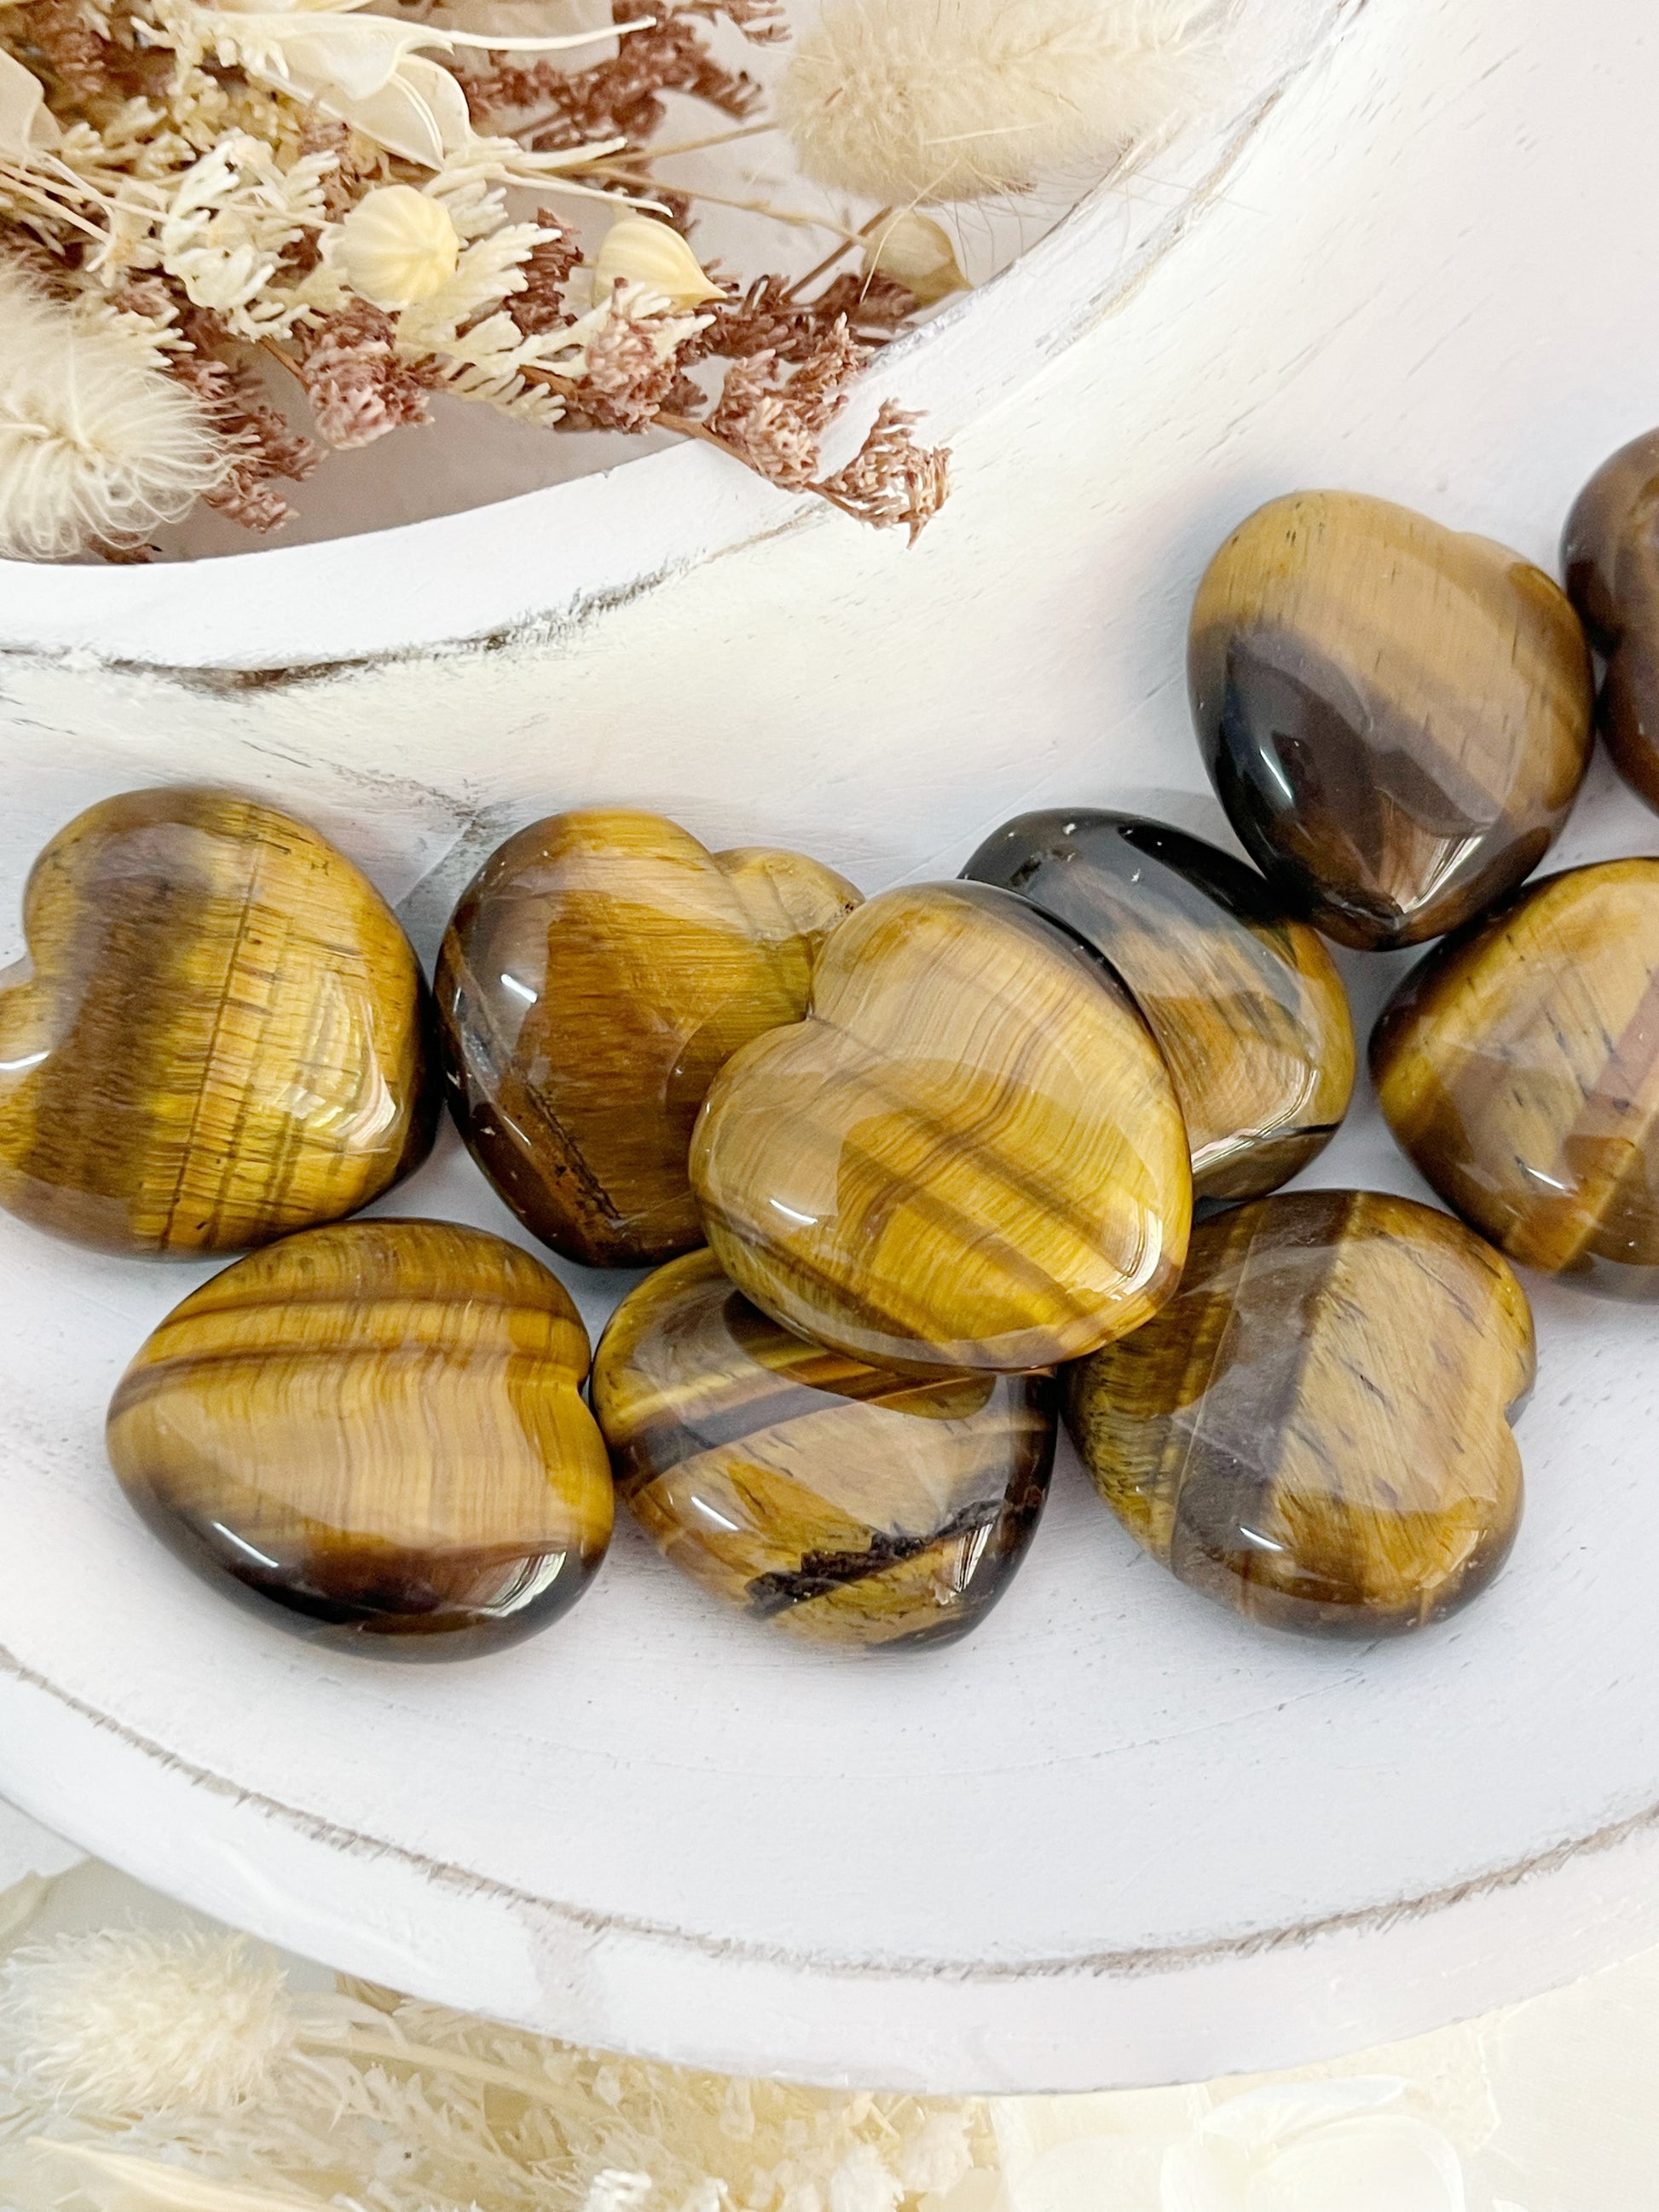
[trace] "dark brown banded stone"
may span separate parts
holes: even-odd
[[[1154,1322],[1069,1370],[1066,1419],[1101,1495],[1146,1550],[1199,1593],[1274,1628],[1363,1638],[1413,1630],[1455,1612],[1490,1583],[1508,1554],[1522,1511],[1522,1466],[1510,1425],[1532,1387],[1534,1356],[1531,1310],[1508,1263],[1452,1218],[1406,1200],[1359,1191],[1320,1191],[1274,1196],[1218,1216],[1195,1229],[1181,1287]]]
[[[713,854],[675,823],[647,813],[599,810],[556,815],[520,831],[495,854],[463,896],[443,941],[436,986],[452,1108],[469,1149],[504,1200],[537,1237],[568,1258],[595,1267],[652,1264],[701,1243],[702,1233],[685,1172],[691,1129],[710,1082],[730,1054],[763,1031],[801,1019],[817,948],[860,895],[842,877],[799,854],[756,848]]]
[[[146,1341],[116,1390],[106,1425],[109,1455],[131,1503],[164,1542],[210,1583],[316,1643],[395,1656],[450,1658],[498,1648],[544,1627],[574,1604],[603,1559],[611,1529],[612,1491],[603,1441],[580,1393],[588,1366],[588,1339],[567,1291],[539,1262],[500,1238],[453,1224],[377,1219],[306,1232],[243,1260],[185,1300]]]
[[[1616,765],[1626,780],[1650,805],[1659,809],[1659,431],[1655,429],[1620,448],[1592,477],[1572,508],[1564,535],[1562,556],[1568,592],[1607,666],[1598,699],[1597,721]]]
[[[232,793],[183,787],[134,793],[99,803],[72,822],[39,855],[23,896],[27,958],[0,977],[0,1205],[40,1227],[112,1251],[192,1256],[255,1245],[365,1206],[424,1157],[433,1140],[438,1103],[428,1037],[428,1004],[416,957],[392,912],[349,860],[302,822]]]
[[[1236,832],[1284,902],[1344,945],[1380,950],[1424,941],[1469,921],[1538,866],[1561,829],[1589,763],[1593,673],[1587,643],[1572,607],[1552,580],[1519,556],[1484,538],[1454,532],[1410,510],[1355,494],[1309,491],[1273,501],[1241,524],[1209,564],[1193,608],[1188,661],[1193,713],[1207,769]]]
[[[1291,1178],[1322,1151],[1348,1110],[1356,1069],[1352,1025],[1341,981],[1321,937],[1307,925],[1286,915],[1261,877],[1223,851],[1167,824],[1127,814],[1073,808],[1022,815],[992,835],[963,871],[966,878],[1001,885],[1069,927],[1100,952],[1128,987],[1164,1052],[1188,1131],[1196,1195],[1214,1199],[1256,1196]]]
[[[706,1589],[800,1638],[830,1644],[885,1648],[937,1644],[966,1634],[999,1598],[1024,1556],[1046,1497],[1055,1437],[1054,1386],[1048,1374],[902,1376],[873,1369],[793,1334],[760,1314],[729,1282],[709,1252],[679,1258],[646,1279],[618,1307],[596,1353],[592,1393],[621,1494],[665,1555]]]
[[[1565,871],[1527,888],[1483,923],[1437,948],[1404,980],[1372,1035],[1371,1066],[1382,1111],[1400,1143],[1437,1192],[1513,1260],[1622,1297],[1659,1297],[1659,859],[1632,858]]]

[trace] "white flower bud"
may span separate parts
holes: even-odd
[[[893,278],[909,290],[921,305],[931,306],[951,294],[971,289],[961,269],[950,236],[938,222],[915,212],[899,214],[880,228],[865,251],[866,273],[875,270]]]
[[[362,298],[385,310],[395,310],[428,300],[441,291],[455,274],[462,243],[451,216],[440,201],[406,184],[372,190],[349,211],[341,224],[335,258],[341,274]]]
[[[591,267],[595,300],[607,297],[617,280],[642,286],[678,307],[690,308],[722,296],[719,288],[713,284],[681,234],[667,224],[644,216],[629,216],[611,225]]]

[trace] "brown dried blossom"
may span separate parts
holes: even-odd
[[[751,116],[763,88],[747,72],[729,70],[714,60],[692,10],[647,4],[647,0],[617,0],[614,17],[620,23],[651,18],[647,27],[622,40],[614,58],[581,71],[566,71],[550,60],[466,74],[461,78],[474,120],[489,128],[512,116],[533,116],[523,127],[533,146],[544,151],[619,134],[642,143],[660,126],[666,112],[661,95],[674,91],[698,98],[738,123]]]
[[[546,210],[538,210],[533,219],[544,235],[532,249],[520,268],[525,288],[505,301],[507,310],[520,331],[529,337],[566,325],[574,319],[566,301],[565,288],[583,258],[580,243]]]
[[[782,0],[682,0],[680,12],[712,20],[723,17],[741,31],[745,38],[756,44],[781,43],[790,36],[790,28]]]
[[[429,422],[427,382],[397,356],[392,322],[384,313],[363,302],[324,318],[307,336],[300,370],[320,435],[331,447],[344,450],[364,446],[398,428]]]
[[[374,143],[346,125],[313,108],[308,112],[301,127],[299,152],[301,157],[321,154],[332,154],[335,164],[322,177],[320,189],[323,209],[329,222],[340,222],[367,189],[388,179],[392,173],[386,155]]]
[[[656,343],[658,325],[651,318],[635,319],[614,310],[599,335],[588,344],[585,372],[576,385],[566,419],[572,427],[638,433],[649,428],[680,382],[680,372],[672,352],[664,356]]]
[[[908,527],[912,545],[949,496],[951,449],[921,447],[910,434],[918,416],[888,400],[883,405],[859,453],[846,466],[813,488],[836,505],[876,529]]]
[[[867,358],[866,350],[853,339],[843,323],[839,323],[785,381],[777,356],[769,351],[735,362],[727,372],[720,396],[708,420],[708,428],[732,453],[767,480],[787,489],[811,489],[819,465],[819,444],[823,433],[847,403],[847,386]]]
[[[681,351],[683,360],[720,356],[739,360],[768,351],[784,362],[803,362],[811,356],[838,326],[849,327],[861,343],[871,348],[888,342],[916,306],[913,295],[890,279],[878,275],[868,280],[849,275],[810,302],[794,300],[784,278],[770,275],[755,280],[745,293],[709,305],[710,325]]]
[[[322,457],[315,445],[294,428],[271,401],[253,369],[236,356],[240,348],[216,316],[191,306],[179,289],[165,277],[149,276],[130,280],[118,298],[118,305],[160,322],[171,319],[186,347],[167,360],[168,372],[195,395],[213,420],[234,459],[224,481],[204,496],[206,504],[250,530],[265,533],[291,519],[293,509],[273,480],[301,481],[313,472]]]
[[[21,26],[27,45],[40,59],[62,91],[79,100],[94,101],[118,93],[111,73],[112,48],[94,25],[80,0],[33,0]]]

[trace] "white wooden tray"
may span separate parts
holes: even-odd
[[[982,1632],[950,1652],[858,1664],[804,1653],[716,1609],[625,1529],[599,1587],[545,1638],[496,1659],[428,1672],[324,1658],[214,1599],[141,1531],[101,1463],[100,1412],[125,1358],[201,1272],[97,1261],[1,1221],[0,1793],[143,1878],[292,1946],[389,1982],[582,2039],[737,2069],[875,2083],[1035,2089],[1193,2077],[1317,2057],[1439,2024],[1659,1941],[1659,1697],[1655,1697],[1659,1316],[1540,1289],[1541,1383],[1522,1430],[1532,1502],[1513,1565],[1467,1617],[1406,1644],[1332,1650],[1255,1633],[1175,1586],[1117,1530],[1068,1462],[1027,1568]],[[1298,80],[1111,314],[1018,401],[963,434],[959,498],[916,556],[817,522],[570,610],[551,506],[525,542],[552,563],[554,616],[496,644],[439,652],[406,594],[451,589],[459,524],[396,533],[352,569],[328,546],[238,564],[246,641],[273,622],[264,563],[319,559],[314,597],[391,658],[263,681],[204,668],[177,574],[94,576],[70,613],[33,578],[0,607],[6,804],[0,814],[0,958],[17,949],[10,894],[43,836],[89,797],[166,775],[214,775],[286,799],[366,857],[428,940],[457,882],[508,824],[558,805],[618,798],[671,811],[710,842],[799,841],[866,884],[952,870],[999,817],[1030,803],[1135,803],[1215,833],[1184,714],[1181,634],[1194,580],[1222,532],[1261,498],[1301,483],[1342,483],[1407,501],[1547,561],[1570,497],[1604,453],[1659,415],[1649,210],[1659,204],[1655,35],[1646,0],[1604,0],[1593,27],[1547,0],[1370,0],[1328,60]],[[1598,774],[1561,856],[1659,850],[1659,822]],[[452,1144],[392,1204],[507,1224]],[[1415,1188],[1365,1106],[1316,1177]],[[702,470],[692,455],[626,472],[629,501]],[[588,487],[574,487],[599,575],[613,574]],[[1392,970],[1354,966],[1363,1021]]]

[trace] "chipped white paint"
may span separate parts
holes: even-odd
[[[1068,1464],[1029,1565],[987,1627],[959,1650],[862,1668],[784,1646],[706,1603],[627,1530],[594,1593],[547,1638],[495,1661],[429,1672],[325,1660],[214,1601],[135,1527],[100,1465],[100,1409],[129,1349],[199,1273],[98,1261],[0,1223],[7,1591],[0,1629],[0,1787],[76,1840],[198,1905],[374,1977],[586,2039],[734,2068],[895,2084],[1030,2088],[1195,2077],[1310,2058],[1434,2027],[1659,1941],[1659,1705],[1653,1691],[1658,1373],[1652,1313],[1539,1291],[1543,1372],[1522,1431],[1532,1503],[1512,1569],[1464,1620],[1401,1647],[1335,1651],[1252,1633],[1175,1586],[1117,1532]],[[1035,383],[962,432],[959,496],[916,555],[816,519],[744,545],[758,510],[695,453],[637,468],[523,510],[521,608],[562,607],[538,643],[403,660],[287,690],[186,684],[25,655],[1,668],[10,756],[0,872],[14,883],[38,837],[84,797],[159,773],[228,775],[304,804],[372,860],[428,934],[471,855],[528,808],[617,797],[664,806],[712,840],[798,839],[870,884],[955,865],[975,837],[1018,803],[1138,799],[1212,829],[1182,698],[1182,623],[1205,555],[1257,500],[1297,484],[1344,484],[1397,497],[1547,559],[1571,493],[1602,454],[1658,415],[1650,210],[1659,205],[1659,45],[1647,0],[1603,0],[1592,16],[1541,0],[1369,0],[1330,55],[1292,86],[1177,242]],[[38,579],[0,617],[14,641],[190,662],[176,577],[96,577],[73,612]],[[335,579],[334,637],[425,635],[447,594],[496,588],[399,547]],[[648,588],[611,537],[706,492],[726,553]],[[1598,773],[1565,854],[1659,849],[1659,823]],[[1318,1178],[1416,1188],[1364,1108]],[[452,1149],[394,1203],[502,1221]],[[1349,964],[1363,1020],[1388,983],[1382,963]],[[237,614],[251,647],[275,616],[252,603]]]

